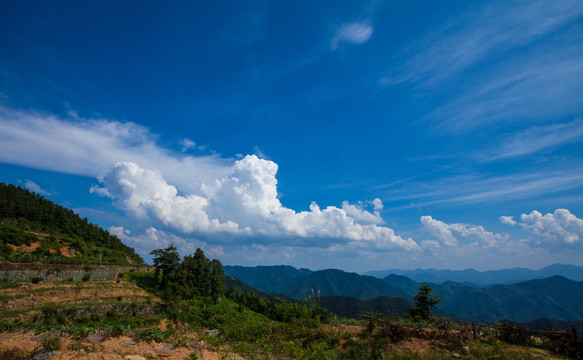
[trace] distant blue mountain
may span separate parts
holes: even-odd
[[[384,278],[391,274],[404,276],[421,283],[425,282],[428,283],[441,284],[448,281],[452,281],[468,285],[483,287],[498,284],[508,284],[537,279],[541,279],[557,275],[576,281],[583,281],[583,267],[572,265],[555,264],[538,270],[534,270],[523,268],[516,268],[486,271],[482,272],[473,269],[459,270],[450,270],[418,269],[412,270],[394,269],[379,271],[372,271],[362,274],[380,278]]]
[[[291,266],[282,265],[276,266],[257,266],[255,267],[231,266],[226,265],[224,268],[225,275],[234,277],[240,280],[246,284],[256,289],[269,294],[286,294],[290,291],[290,287],[294,284],[300,281],[312,273],[312,271],[307,269],[297,269]]]
[[[546,276],[558,272],[573,277],[579,277],[580,267],[569,265],[554,265],[537,271],[522,269],[512,269],[481,273],[475,270],[453,271],[420,270],[416,275],[422,275],[422,282],[428,283],[442,300],[436,313],[462,320],[490,323],[495,321],[506,320],[525,323],[544,317],[548,319],[570,322],[583,319],[583,281],[575,281],[559,275]],[[262,266],[256,267],[224,266],[225,274],[234,277],[263,292],[273,294],[281,294],[299,300],[318,295],[318,290],[327,307],[341,315],[355,317],[362,311],[372,311],[395,315],[401,315],[408,310],[406,305],[418,291],[421,282],[403,275],[391,274],[382,279],[332,269],[317,271],[312,271],[305,269],[296,269],[290,266]],[[545,278],[522,281],[515,280],[527,275]],[[487,286],[488,282],[500,279],[504,283]],[[458,282],[447,279],[446,275],[464,282]],[[481,286],[470,285],[478,282]],[[405,299],[400,302],[394,298]]]
[[[508,320],[524,323],[543,317],[555,320],[574,321],[583,319],[583,282],[573,281],[561,276],[552,276],[547,278],[509,284],[494,285],[487,287],[477,287],[449,281],[439,284],[429,284],[434,291],[434,295],[440,297],[442,301],[438,307],[442,314],[462,320],[490,323],[495,321]],[[407,293],[410,297],[417,293],[418,287],[422,284],[403,276],[391,274],[383,280]]]
[[[407,298],[408,294],[382,280],[375,277],[356,274],[334,269],[315,271],[304,269],[296,269],[290,266],[261,266],[253,267],[231,266],[224,266],[225,275],[234,277],[254,288],[269,294],[281,294],[301,300],[304,300],[312,296],[317,296],[319,291],[321,296],[335,295],[350,296],[363,300],[368,300],[378,296]]]

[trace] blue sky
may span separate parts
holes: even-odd
[[[538,268],[557,262],[583,265],[583,3],[579,1],[477,1],[269,2],[265,1],[183,2],[55,2],[1,1],[0,11],[0,181],[27,187],[105,227],[143,255],[172,242],[186,255],[198,247],[225,264],[250,265],[288,264],[312,269],[335,268],[358,272],[392,268],[496,269],[516,266]]]

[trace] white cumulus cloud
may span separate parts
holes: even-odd
[[[516,225],[517,223],[513,218],[512,216],[500,216],[499,219],[502,224],[511,225]]]
[[[487,231],[483,226],[479,226],[468,224],[462,224],[458,223],[452,224],[448,224],[442,221],[434,219],[430,216],[422,216],[421,221],[423,225],[423,230],[430,234],[445,245],[451,247],[458,246],[461,237],[474,242],[472,243],[486,248],[498,245],[500,242],[509,238],[508,234],[497,234]]]
[[[435,240],[424,240],[420,242],[422,248],[426,250],[436,250],[440,248],[441,247],[439,242]]]
[[[583,243],[583,219],[579,219],[567,209],[556,209],[554,213],[548,213],[544,216],[538,211],[534,210],[529,214],[522,214],[520,220],[520,226],[532,234],[533,234],[536,240],[542,243],[556,242],[570,244],[579,244]]]
[[[120,162],[105,176],[98,178],[103,187],[93,186],[91,191],[100,195],[109,197],[115,200],[117,206],[132,213],[140,219],[147,219],[154,218],[160,221],[165,226],[187,233],[195,231],[210,232],[238,232],[238,226],[232,222],[221,223],[215,219],[210,219],[204,210],[208,203],[207,199],[197,195],[179,196],[176,187],[168,184],[162,175],[160,171],[140,168],[137,164],[130,162]]]
[[[154,227],[148,227],[141,233],[133,234],[127,229],[121,226],[112,226],[108,228],[108,232],[116,236],[125,243],[134,247],[144,258],[148,259],[150,256],[149,252],[153,249],[160,248],[164,248],[171,244],[175,245],[182,254],[193,254],[196,248],[202,248],[208,255],[217,256],[223,254],[223,250],[221,246],[211,246],[195,239],[183,238],[174,234],[165,232]]]
[[[334,36],[331,40],[331,46],[332,50],[336,50],[341,42],[345,42],[355,44],[361,44],[367,42],[371,37],[373,32],[373,28],[369,21],[365,21],[361,22],[353,22],[344,24],[337,29]]]
[[[447,224],[441,221],[433,219],[431,216],[422,216],[421,221],[423,225],[423,230],[430,234],[432,236],[441,241],[444,245],[449,246],[458,246],[458,241],[453,235],[451,230]]]
[[[322,209],[315,203],[311,204],[309,211],[296,212],[283,206],[277,197],[277,164],[272,161],[260,159],[254,155],[249,155],[234,163],[232,174],[202,185],[196,194],[180,194],[175,186],[168,184],[160,171],[145,169],[132,162],[121,162],[99,179],[101,185],[92,188],[93,192],[114,199],[116,205],[139,218],[155,222],[168,229],[186,234],[201,236],[220,233],[243,238],[251,236],[264,238],[309,239],[314,241],[297,243],[304,246],[328,247],[339,242],[355,244],[361,247],[383,250],[418,250],[418,246],[411,238],[405,239],[395,234],[392,229],[379,225],[383,222],[378,211],[383,203],[374,199],[374,212],[367,211],[364,207],[343,203],[341,207],[329,206]]]

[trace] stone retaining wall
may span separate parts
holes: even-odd
[[[2,262],[0,265],[0,280],[9,281],[28,281],[34,278],[39,278],[46,281],[94,281],[115,280],[120,273],[132,271],[153,271],[154,267],[132,267],[110,266],[103,266],[99,265],[95,266],[70,265],[48,264],[35,264],[13,263]]]

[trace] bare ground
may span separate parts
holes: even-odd
[[[43,338],[59,336],[62,344],[60,349],[50,358],[55,360],[84,359],[114,360],[177,359],[190,359],[191,354],[195,354],[200,359],[212,360],[225,359],[246,359],[243,356],[214,349],[203,341],[194,333],[183,333],[181,337],[192,339],[183,347],[173,347],[176,340],[164,343],[140,341],[128,336],[122,336],[114,338],[105,338],[95,334],[81,341],[75,340],[67,335],[55,333],[36,334],[32,332],[17,331],[0,334],[0,352],[12,349],[18,349],[30,356],[37,354],[42,350]],[[388,345],[385,354],[389,359],[392,354],[412,354],[429,358],[459,358],[463,355],[470,355],[478,345],[470,343],[463,349],[452,350],[448,344],[438,340],[412,338]],[[509,346],[505,352],[504,359],[530,359],[534,360],[551,359],[562,359],[563,357],[555,356],[542,349],[531,348],[516,346]],[[355,334],[359,333],[364,329],[357,326],[349,326],[345,334]],[[166,327],[168,321],[164,320],[157,326],[162,329]],[[338,329],[328,328],[329,331]],[[495,355],[492,359],[499,359]],[[477,358],[472,355],[468,358]]]
[[[169,343],[164,343],[137,341],[127,336],[105,339],[101,342],[90,337],[82,341],[75,341],[69,336],[60,335],[62,345],[60,350],[56,350],[54,355],[49,359],[60,360],[70,360],[75,359],[86,360],[119,360],[123,359],[132,360],[155,359],[159,358],[172,360],[189,359],[192,352],[197,355],[199,359],[209,360],[228,359],[243,359],[238,355],[213,351],[208,345],[198,339],[196,334],[183,334],[193,339],[191,343],[184,347],[174,347]],[[11,349],[19,349],[27,354],[32,355],[39,353],[42,349],[42,340],[48,336],[56,336],[50,333],[36,335],[32,332],[11,332],[0,334],[0,351],[5,351]]]

